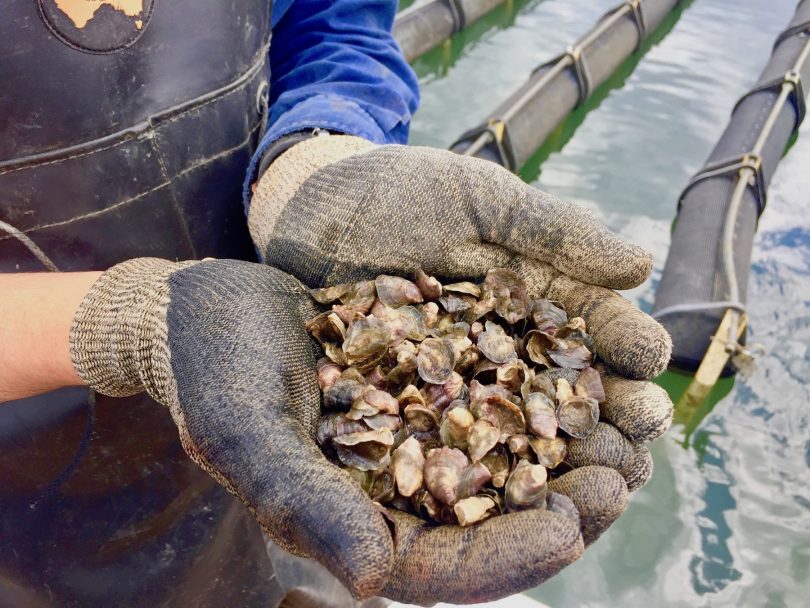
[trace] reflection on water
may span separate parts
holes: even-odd
[[[717,405],[678,410],[672,431],[652,446],[656,469],[652,481],[636,494],[627,512],[578,562],[529,595],[554,606],[805,606],[810,590],[810,214],[807,210],[810,182],[810,122],[774,176],[755,246],[749,289],[749,341],[763,343],[767,353],[751,378],[724,381],[712,396]],[[685,10],[668,35],[629,69],[620,88],[606,90],[606,96],[564,134],[564,147],[536,157],[543,162],[535,185],[590,207],[613,229],[648,248],[656,258],[653,280],[627,295],[647,310],[665,259],[677,197],[693,173],[701,166],[725,126],[734,101],[751,86],[768,58],[774,36],[785,27],[795,8],[793,0],[752,1],[696,0]],[[445,68],[423,69],[423,104],[412,129],[412,143],[445,147],[526,79],[531,69],[582,34],[615,1],[547,0],[520,8],[510,28],[486,21],[477,37],[460,47]],[[669,373],[660,381],[676,398],[686,379]],[[438,53],[424,58],[439,63],[443,57]],[[524,175],[534,179],[538,171],[529,167]]]

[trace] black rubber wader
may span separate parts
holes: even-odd
[[[137,255],[187,259],[209,256],[253,259],[255,254],[247,232],[241,197],[242,182],[266,115],[270,5],[268,0],[145,0],[91,3],[80,0],[12,0],[4,3],[0,27],[0,220],[27,234],[61,270],[100,270]],[[75,388],[0,406],[0,606],[274,606],[282,593],[258,525],[245,508],[184,455],[168,410],[144,396],[115,400]],[[0,229],[0,272],[41,271],[42,266],[20,241]]]

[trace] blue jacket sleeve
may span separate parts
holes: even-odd
[[[271,79],[268,128],[251,162],[246,182],[246,193],[262,154],[270,144],[286,134],[307,129],[322,128],[362,137],[376,143],[406,143],[411,116],[419,102],[418,82],[391,33],[398,0],[276,0],[273,9],[270,55]]]

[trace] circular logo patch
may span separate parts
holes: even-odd
[[[39,9],[44,21],[54,35],[70,46],[91,53],[111,53],[127,47],[134,43],[144,32],[152,15],[155,0],[38,0]]]

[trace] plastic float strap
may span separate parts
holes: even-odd
[[[609,11],[599,20],[602,21],[608,18],[612,15],[621,11],[628,6],[631,12],[630,15],[638,31],[638,41],[634,51],[635,53],[640,49],[647,37],[647,29],[642,8],[641,0],[629,0]]]
[[[506,122],[499,118],[490,118],[486,123],[473,128],[462,134],[450,147],[451,149],[456,147],[462,142],[470,142],[471,144],[477,141],[481,135],[489,133],[496,146],[496,150],[499,164],[513,172],[518,169],[517,165],[515,152],[510,140]]]
[[[568,57],[572,61],[574,72],[579,92],[578,99],[575,107],[578,107],[587,100],[591,92],[591,80],[590,73],[584,60],[582,53],[583,47],[578,45],[568,46],[565,52],[538,66],[531,73],[532,76],[547,68],[551,68]]]
[[[466,27],[467,23],[466,15],[461,0],[441,0],[448,8],[451,13],[453,21],[453,34],[458,33]]]
[[[774,43],[773,48],[774,50],[783,42],[787,39],[799,34],[810,34],[810,21],[807,21],[788,28],[779,34]]]
[[[699,183],[708,179],[718,177],[733,176],[741,170],[746,168],[751,169],[754,174],[754,194],[756,199],[759,217],[765,208],[766,198],[766,190],[761,169],[762,161],[760,156],[752,153],[745,153],[739,157],[735,157],[708,164],[696,175],[689,182],[679,198],[678,205],[679,212],[684,200],[689,191]]]
[[[782,77],[778,77],[758,84],[739,99],[735,105],[732,112],[736,111],[742,102],[750,96],[757,93],[767,91],[779,92],[782,86],[786,84],[791,86],[791,93],[790,97],[795,107],[797,115],[797,119],[792,133],[795,135],[806,114],[806,103],[800,74],[798,70],[801,66],[794,66],[794,69],[788,71]]]

